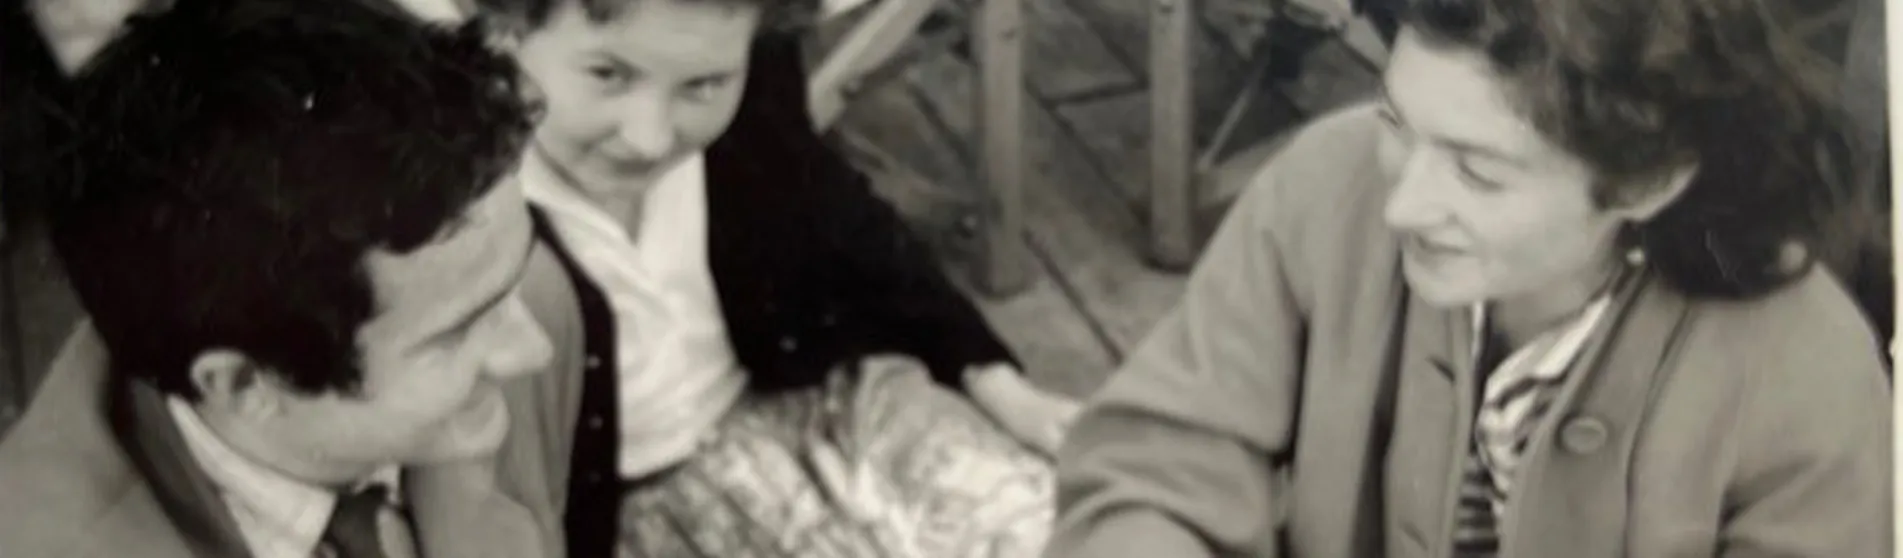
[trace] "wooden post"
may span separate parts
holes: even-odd
[[[1195,5],[1193,0],[1151,0],[1154,10],[1151,19],[1150,74],[1152,155],[1149,202],[1150,256],[1152,264],[1165,269],[1180,270],[1190,266],[1195,256],[1193,211],[1196,186],[1191,166],[1194,154],[1193,117],[1193,60]]]
[[[978,67],[980,72],[978,102],[979,177],[988,194],[985,214],[981,220],[976,284],[989,296],[1005,296],[1017,293],[1029,285],[1030,271],[1024,249],[1024,137],[1025,133],[1023,71],[1022,0],[982,0],[981,16],[974,19]]]

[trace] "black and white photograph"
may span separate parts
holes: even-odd
[[[1887,558],[1898,554],[1895,245],[1890,103],[1901,71],[1884,38],[1903,24],[1880,0],[0,0],[0,558]]]

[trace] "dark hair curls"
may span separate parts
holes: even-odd
[[[1511,84],[1524,113],[1537,129],[1593,166],[1601,176],[1593,196],[1600,204],[1616,204],[1644,188],[1660,186],[1670,171],[1695,163],[1697,171],[1683,195],[1655,218],[1635,225],[1627,236],[1666,279],[1691,295],[1746,297],[1772,290],[1807,271],[1816,258],[1820,223],[1846,195],[1850,152],[1840,115],[1826,95],[1826,76],[1814,74],[1799,45],[1774,24],[1758,0],[1411,0],[1404,21],[1429,42],[1479,49]]]

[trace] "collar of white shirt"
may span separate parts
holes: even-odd
[[[617,240],[642,252],[641,261],[644,267],[663,267],[673,262],[693,259],[689,253],[677,253],[670,247],[693,243],[673,242],[653,242],[654,237],[677,239],[691,231],[704,231],[705,201],[704,156],[697,153],[681,161],[654,181],[642,204],[638,232],[632,234],[614,218],[570,184],[538,149],[529,149],[519,169],[524,196],[555,215],[558,228],[585,227],[587,235]]]
[[[1522,377],[1554,379],[1566,374],[1571,365],[1585,350],[1590,337],[1611,306],[1613,294],[1609,292],[1598,296],[1576,315],[1544,332],[1530,342],[1516,349],[1492,370],[1480,372],[1487,378],[1481,392],[1483,400],[1490,401],[1500,396]],[[1473,304],[1469,311],[1471,318],[1471,354],[1473,359],[1478,360],[1488,332],[1490,316],[1486,304]]]
[[[248,546],[256,558],[309,558],[316,551],[336,503],[336,495],[332,490],[293,479],[238,454],[209,428],[187,402],[177,397],[168,397],[168,407],[188,449],[209,479],[219,490]],[[363,484],[382,483],[390,487],[393,499],[399,492],[400,468],[393,465],[379,470]]]

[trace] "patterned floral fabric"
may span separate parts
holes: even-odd
[[[836,373],[830,386],[743,400],[692,459],[632,488],[623,501],[621,556],[647,558],[737,558],[756,557],[847,558],[1015,558],[1036,556],[1042,549],[1053,515],[1054,480],[1050,462],[1009,437],[960,394],[934,384],[921,364],[902,358],[873,358],[859,364],[857,374]]]

